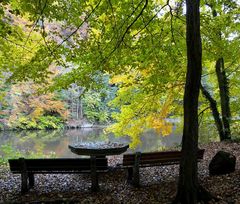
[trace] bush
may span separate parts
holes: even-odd
[[[37,129],[54,129],[63,128],[64,126],[64,124],[61,118],[53,116],[42,116],[40,117],[39,117],[38,121],[38,125]]]
[[[47,115],[48,116],[41,116],[37,119],[35,120],[30,118],[26,116],[23,116],[19,117],[19,119],[11,123],[11,127],[15,129],[23,129],[21,130],[30,129],[54,129],[63,128],[64,126],[63,120],[60,118],[55,116],[51,116]]]

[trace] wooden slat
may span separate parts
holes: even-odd
[[[150,153],[152,154],[142,154],[141,156],[141,160],[158,159],[163,158],[161,159],[165,159],[180,158],[181,156],[181,154],[175,155],[177,154],[162,154],[156,153],[158,154],[154,154]],[[129,161],[135,160],[134,159],[134,155],[131,155],[131,157],[124,157],[124,160]]]
[[[65,171],[63,172],[79,171],[77,172],[86,171],[90,171],[90,159],[88,158],[82,158],[78,159],[72,158],[63,158],[59,159],[25,159],[27,170],[27,171],[36,172],[50,172],[50,171],[54,172],[58,172]],[[10,170],[13,172],[19,172],[21,171],[20,160],[18,159],[11,159],[9,160]],[[97,170],[106,170],[108,167],[107,162],[107,158],[97,158],[96,162]]]
[[[141,153],[141,157],[170,157],[177,156],[181,155],[181,152],[179,151],[166,151],[164,152],[153,152]],[[135,153],[133,154],[124,154],[124,158],[127,159],[131,159],[135,157]]]
[[[142,153],[141,156],[140,161],[140,165],[144,165],[148,164],[154,166],[155,164],[174,163],[179,163],[181,158],[181,151],[168,151],[164,152],[160,152]],[[123,157],[123,166],[130,166],[134,165],[135,158],[135,154],[125,154]],[[197,159],[201,159],[203,158],[204,150],[202,149],[198,151]]]
[[[48,171],[42,170],[29,170],[26,172],[30,173],[39,174],[77,174],[79,173],[84,174],[88,174],[92,171],[90,170],[79,170],[69,171],[63,170],[65,171],[57,171],[53,170],[55,171],[51,170],[52,171],[46,170]],[[100,173],[102,172],[106,172],[109,170],[105,168],[106,169],[98,170],[96,171]],[[17,171],[12,171],[13,174],[17,174],[22,173],[19,170]]]
[[[145,153],[141,153],[141,158],[160,158],[158,157],[168,158],[181,157],[181,151],[167,151],[163,152],[153,152]],[[128,160],[129,158],[130,160],[135,158],[135,154],[124,154],[124,159]],[[201,150],[198,151],[198,157],[202,157],[204,152],[205,151],[201,149]]]
[[[149,160],[143,160],[141,159],[139,164],[141,165],[148,164],[163,163],[178,162],[181,160],[179,159],[173,158],[169,159],[168,157],[168,159],[164,158],[159,158],[161,159],[151,159],[153,160],[149,159],[151,160],[147,159]],[[134,161],[125,161],[124,165],[133,165],[134,163]]]

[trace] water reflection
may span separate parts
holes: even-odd
[[[47,154],[55,152],[57,157],[75,157],[78,156],[74,154],[68,149],[68,145],[81,142],[93,142],[97,141],[102,142],[113,142],[130,143],[131,141],[129,137],[115,137],[111,134],[107,135],[103,133],[103,129],[85,128],[83,129],[57,130],[52,130],[48,131],[44,130],[38,131],[4,131],[0,132],[0,145],[8,144],[21,151],[42,151]],[[163,137],[155,132],[150,130],[141,136],[141,143],[134,149],[129,149],[128,152],[140,151],[144,152],[162,150],[174,146],[179,145],[181,141],[181,135],[175,128],[171,135]]]
[[[103,129],[91,128],[85,128],[83,129],[55,130],[51,130],[47,131],[46,130],[32,131],[0,131],[0,145],[10,145],[15,149],[24,152],[32,152],[30,151],[38,152],[46,154],[51,154],[53,151],[57,157],[78,157],[74,154],[68,149],[68,145],[83,142],[110,142],[131,143],[131,139],[128,137],[115,137],[111,134],[107,135],[103,133]],[[178,127],[174,126],[171,135],[163,137],[152,130],[150,130],[141,136],[140,139],[141,143],[137,147],[133,149],[129,149],[128,152],[140,151],[143,152],[159,151],[167,149],[172,147],[179,146],[181,142],[182,129]],[[210,141],[214,141],[218,139],[216,131],[213,124],[206,126],[200,126],[200,142],[205,143]],[[0,154],[1,156],[1,149]]]

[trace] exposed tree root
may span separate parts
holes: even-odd
[[[187,192],[183,189],[180,190],[177,194],[172,204],[195,204],[199,202],[201,203],[208,204],[210,200],[211,202],[212,200],[216,201],[219,201],[219,199],[215,197],[209,192],[200,185],[197,191],[197,193],[187,191]]]

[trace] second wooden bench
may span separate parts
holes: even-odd
[[[123,155],[123,167],[127,168],[128,170],[128,181],[132,183],[135,187],[139,186],[139,182],[140,178],[139,173],[139,168],[142,167],[150,167],[154,166],[167,165],[178,164],[180,163],[181,155],[182,155],[181,151],[166,151],[164,152],[153,152],[145,153],[137,152],[133,154],[127,154]],[[198,161],[202,159],[204,154],[204,149],[199,149],[197,155],[197,157]]]

